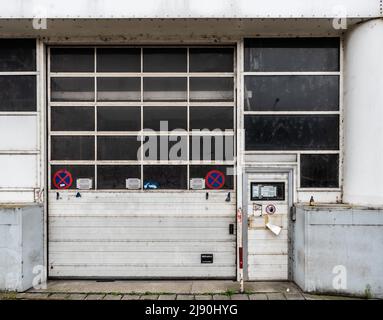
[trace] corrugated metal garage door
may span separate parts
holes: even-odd
[[[185,194],[179,193],[154,193],[149,195],[142,193],[129,194],[83,193],[81,198],[75,198],[75,192],[62,194],[62,199],[56,200],[56,193],[51,193],[49,213],[49,276],[54,277],[126,277],[130,278],[139,277],[188,278],[197,277],[220,278],[230,278],[235,276],[235,235],[229,234],[229,224],[234,224],[235,202],[225,203],[226,193],[212,194],[207,201],[204,193]],[[201,254],[214,254],[213,264],[201,264]]]
[[[48,145],[50,188],[48,207],[49,251],[49,277],[87,278],[96,277],[129,278],[234,278],[236,273],[235,198],[234,160],[235,114],[235,91],[234,48],[225,47],[56,47],[48,49],[48,96],[49,140]],[[191,179],[205,179],[208,173],[218,171],[226,177],[213,176],[206,190],[193,190]],[[127,189],[128,182],[137,182],[136,190]],[[147,156],[144,145],[148,142],[151,148]],[[205,158],[205,138],[210,147]],[[150,144],[152,140],[158,141],[159,148]],[[207,255],[207,259],[202,264],[201,255]]]

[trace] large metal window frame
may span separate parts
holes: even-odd
[[[343,37],[339,37],[340,46],[339,47],[339,53],[340,67],[339,71],[319,72],[295,72],[269,72],[245,71],[242,69],[241,75],[242,85],[244,85],[246,76],[294,76],[301,75],[299,76],[332,75],[339,76],[339,111],[244,111],[243,101],[241,102],[242,108],[242,116],[244,120],[246,115],[338,115],[339,119],[339,150],[258,150],[251,150],[251,151],[243,149],[244,155],[271,154],[296,154],[297,156],[296,166],[297,182],[296,192],[303,191],[317,192],[326,191],[326,192],[333,191],[340,192],[342,189],[343,173],[343,114],[344,110],[343,101],[343,77],[344,44]],[[305,188],[300,186],[300,176],[301,154],[339,154],[339,171],[338,180],[339,184],[338,188]],[[244,45],[243,43],[242,56],[242,63],[244,63]],[[243,100],[245,94],[243,89],[241,100]],[[259,38],[270,38],[268,37],[256,37]],[[269,165],[275,165],[275,163]]]
[[[36,44],[35,48],[36,52],[35,56],[36,60],[36,66],[34,71],[0,71],[0,76],[35,76],[36,86],[36,110],[34,111],[0,111],[0,116],[15,116],[13,115],[22,116],[37,116],[39,113],[39,109],[40,105],[39,96],[40,90],[39,83],[40,67],[39,62],[39,58],[42,53],[39,51],[41,50],[38,45],[38,40],[36,40]],[[5,39],[10,39],[8,38],[2,38]]]
[[[230,45],[207,45],[143,45],[139,46],[119,45],[104,46],[100,45],[54,45],[47,47],[47,103],[48,141],[48,182],[51,178],[51,165],[94,165],[95,169],[94,180],[94,188],[92,192],[98,191],[103,192],[132,192],[143,191],[147,192],[166,191],[176,191],[173,189],[143,190],[143,165],[187,165],[187,191],[197,192],[202,190],[190,190],[190,165],[224,165],[236,167],[236,156],[237,142],[235,138],[237,127],[237,64],[236,60],[237,53],[236,46]],[[189,137],[193,135],[208,136],[233,136],[233,160],[212,161],[200,160],[163,160],[144,160],[141,153],[141,160],[97,160],[97,136],[104,136],[153,136],[165,136],[163,135]],[[143,131],[143,110],[145,106],[178,106],[187,108],[187,132],[170,132],[166,131],[148,132]],[[97,131],[97,106],[136,106],[141,108],[141,131]],[[90,161],[56,161],[51,160],[51,136],[62,136],[95,136],[95,159]],[[54,106],[58,107],[73,106],[89,106],[95,108],[95,131],[51,131],[51,110]],[[233,130],[226,130],[219,134],[215,132],[202,132],[195,133],[190,130],[190,110],[192,106],[217,107],[233,107]],[[97,189],[97,165],[141,165],[141,190],[115,189],[110,190],[102,189]],[[50,72],[50,48],[94,48],[94,72]],[[143,72],[143,48],[187,48],[187,72]],[[187,79],[187,101],[148,102],[144,100],[144,94],[143,81],[145,77],[182,77]],[[190,48],[233,48],[233,72],[189,72]],[[97,72],[97,52],[98,48],[140,48],[141,68],[140,72]],[[89,77],[94,78],[94,101],[86,102],[51,101],[51,79],[60,77]],[[133,77],[141,79],[140,101],[115,101],[97,101],[97,78],[104,77]],[[233,101],[227,102],[220,101],[194,102],[190,101],[190,80],[194,77],[206,78],[211,77],[227,77],[233,79]],[[187,142],[187,153],[189,158],[190,146],[190,141],[188,137]],[[234,184],[232,190],[236,190],[237,180],[233,179]],[[47,190],[54,190],[49,182]]]

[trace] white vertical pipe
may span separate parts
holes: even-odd
[[[344,133],[345,137],[344,160],[344,202],[360,205],[379,206],[383,205],[383,19],[376,19],[364,23],[349,31],[345,39],[344,90]]]

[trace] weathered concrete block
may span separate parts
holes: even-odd
[[[4,205],[0,206],[0,290],[15,291],[22,292],[32,287],[33,280],[36,276],[44,278],[45,269],[43,265],[43,252],[44,254],[43,235],[44,222],[43,213],[43,207],[36,204],[24,205]]]
[[[374,297],[383,297],[383,238],[383,209],[375,209],[340,205],[316,206],[311,207],[297,205],[295,209],[295,221],[292,228],[293,248],[292,261],[293,279],[305,292],[341,294]]]

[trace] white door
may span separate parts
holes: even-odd
[[[265,173],[248,173],[246,181],[246,200],[247,244],[247,272],[248,280],[288,280],[288,218],[289,206],[288,173]]]

